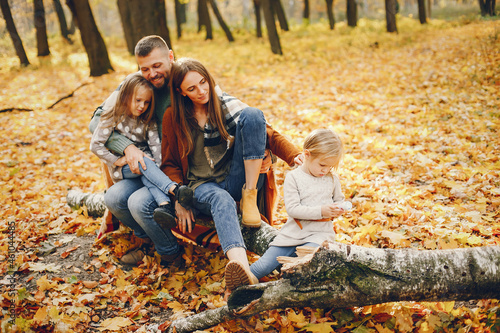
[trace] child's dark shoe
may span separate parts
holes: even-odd
[[[170,204],[165,204],[160,206],[154,210],[153,219],[165,230],[169,230],[175,227],[176,227],[175,211],[172,205]]]
[[[194,194],[193,190],[189,187],[184,185],[177,185],[174,189],[173,191],[175,196],[175,199],[185,208],[190,210],[193,205],[193,200]]]

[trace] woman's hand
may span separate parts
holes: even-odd
[[[177,220],[177,225],[179,229],[180,229],[182,233],[186,233],[186,230],[189,234],[191,232],[194,225],[194,215],[192,211],[185,208],[176,201],[175,204],[175,209]]]
[[[323,218],[334,218],[338,217],[344,213],[344,211],[342,208],[338,207],[338,205],[334,203],[335,204],[323,205],[321,208],[321,213]]]
[[[260,172],[261,173],[267,173],[272,165],[272,160],[271,156],[269,152],[269,149],[265,149],[265,155],[262,161]]]
[[[294,160],[294,164],[297,165],[302,165],[304,161],[305,158],[303,153],[301,153],[295,157]]]

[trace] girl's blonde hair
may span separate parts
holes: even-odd
[[[340,163],[343,157],[344,153],[344,149],[343,144],[338,134],[333,131],[329,129],[317,129],[310,133],[306,138],[304,142],[303,149],[304,151],[307,150],[313,158],[322,157],[326,158],[335,157],[336,161],[334,165],[334,169],[337,170]]]
[[[181,94],[181,85],[188,72],[195,71],[205,78],[209,85],[209,100],[207,104],[208,122],[212,128],[217,128],[221,136],[221,141],[228,141],[229,135],[225,127],[224,115],[222,111],[220,100],[215,90],[215,80],[204,66],[199,61],[189,58],[181,58],[172,64],[171,75],[171,99],[175,122],[177,125],[175,129],[185,140],[187,147],[184,146],[184,140],[180,140],[182,147],[180,155],[184,157],[190,154],[194,147],[191,131],[199,126],[194,116],[194,106],[190,98]]]
[[[138,117],[143,123],[148,124],[153,120],[154,114],[154,94],[153,87],[148,80],[140,74],[136,73],[127,77],[120,88],[120,90],[114,107],[104,113],[101,117],[104,120],[113,118],[114,127],[127,116],[129,116],[129,111],[132,105],[132,102],[135,97],[137,90],[141,87],[151,90],[152,98],[147,110]]]

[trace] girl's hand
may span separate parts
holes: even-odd
[[[321,209],[322,217],[325,218],[335,218],[341,216],[344,212],[344,210],[342,208],[338,207],[338,205],[334,203],[335,204],[326,205],[322,206]]]
[[[187,209],[183,207],[176,201],[175,204],[175,210],[177,218],[177,225],[181,232],[186,233],[186,230],[189,234],[191,232],[194,225],[194,215],[192,211]]]
[[[127,161],[125,156],[120,157],[116,162],[114,162],[115,167],[116,166],[121,167],[127,165]]]

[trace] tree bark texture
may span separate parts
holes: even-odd
[[[271,47],[271,51],[275,54],[282,55],[282,51],[279,37],[275,23],[273,6],[272,5],[271,0],[261,0],[261,5],[263,9],[264,17],[266,24],[269,39]]]
[[[66,198],[68,206],[75,210],[85,206],[87,210],[87,215],[94,217],[102,217],[106,209],[104,202],[104,193],[85,193],[75,190],[69,190]],[[263,222],[260,228],[242,228],[242,234],[248,250],[259,255],[263,255],[271,242],[277,235],[278,231],[267,223]],[[196,219],[195,223],[215,230],[215,223],[211,220],[206,218],[204,219]]]
[[[176,23],[177,33],[177,37],[180,38],[182,37],[182,24],[186,23],[187,20],[186,15],[186,5],[188,4],[182,3],[179,1],[181,0],[176,0],[174,1],[175,11]]]
[[[396,15],[396,0],[385,0],[386,14],[386,20],[387,32],[396,32],[397,34]]]
[[[495,16],[496,14],[495,8],[496,6],[496,1],[494,0],[479,0],[479,3],[482,17],[483,16],[487,16],[487,15],[491,16]]]
[[[217,19],[219,24],[225,33],[227,38],[229,42],[233,42],[235,40],[234,39],[231,32],[229,28],[222,17],[222,16],[218,8],[215,0],[208,0],[211,6],[213,12]]]
[[[142,38],[149,35],[158,35],[164,39],[169,47],[172,48],[172,45],[166,19],[166,9],[164,0],[117,0],[118,7],[128,51],[133,56],[136,43]]]
[[[79,209],[86,206],[88,215],[94,217],[102,217],[106,209],[104,202],[104,193],[85,193],[75,190],[69,190],[66,198],[68,206],[75,210]]]
[[[327,14],[329,22],[329,26],[331,30],[334,30],[335,24],[334,9],[333,5],[334,1],[332,0],[326,0],[326,6]]]
[[[352,27],[356,27],[357,25],[357,4],[356,0],[347,0],[346,3],[346,10],[348,26]]]
[[[310,5],[309,0],[304,0],[303,15],[303,19],[308,20],[310,19]]]
[[[425,5],[425,0],[418,0],[418,8],[419,20],[421,24],[426,24],[427,22],[426,12]]]
[[[253,1],[254,5],[254,10],[256,21],[256,34],[258,38],[262,38],[262,28],[261,9],[261,5],[260,0],[255,0]]]
[[[37,49],[38,51],[37,56],[46,56],[50,55],[49,44],[48,44],[46,24],[44,7],[43,0],[34,0],[34,23],[36,31]]]
[[[280,27],[283,31],[289,31],[289,28],[285,12],[282,5],[281,0],[271,0],[274,12],[277,16]]]
[[[213,38],[213,34],[211,21],[209,13],[208,8],[207,0],[198,0],[198,3],[199,27],[198,31],[199,33],[204,25],[206,32],[206,40],[212,40]]]
[[[275,309],[292,307],[333,308],[357,307],[388,302],[407,301],[440,301],[500,298],[500,247],[482,247],[448,250],[380,249],[363,247],[338,243],[326,243],[315,252],[299,258],[294,262],[284,265],[282,279],[276,281],[238,288],[230,295],[226,306],[173,321],[168,332],[187,332],[204,329],[235,318],[255,315],[261,312]]]
[[[58,18],[61,35],[64,39],[71,43],[72,42],[69,36],[70,35],[65,15],[63,8],[61,4],[60,0],[53,0],[54,9],[55,9]]]
[[[106,46],[95,22],[88,0],[67,0],[67,3],[77,21],[81,36],[82,42],[85,48],[89,60],[90,72],[90,76],[100,76],[108,73],[113,70],[109,58]]]
[[[2,13],[4,19],[6,23],[6,26],[12,41],[17,55],[19,59],[22,66],[26,66],[30,64],[28,59],[21,39],[16,28],[9,5],[8,0],[0,0],[0,6]]]

